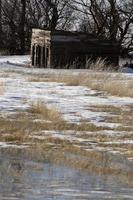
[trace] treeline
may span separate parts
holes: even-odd
[[[120,46],[124,44],[128,49],[132,45],[133,37],[133,0],[68,0],[0,0],[0,49],[6,49],[12,54],[18,53],[23,54],[28,51],[29,51],[30,47],[31,32],[32,28],[38,28],[54,30],[54,29],[73,30],[83,31],[92,33],[100,37],[108,38],[110,40],[120,42]]]

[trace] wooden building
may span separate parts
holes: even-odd
[[[32,66],[36,67],[45,68],[68,68],[73,65],[77,62],[76,68],[85,68],[87,60],[90,58],[95,59],[99,57],[106,58],[107,62],[111,63],[115,65],[118,65],[119,56],[119,52],[120,50],[119,45],[108,40],[95,37],[93,34],[84,33],[80,32],[60,31],[59,30],[53,31],[37,29],[33,29],[32,34],[31,50],[32,58]]]

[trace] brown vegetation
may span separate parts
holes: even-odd
[[[30,109],[29,111],[34,114],[40,114],[43,118],[44,119],[52,121],[57,121],[61,120],[62,121],[61,117],[58,111],[54,108],[48,108],[48,106],[40,102],[37,102],[32,104]]]
[[[60,73],[55,75],[49,74],[46,78],[46,75],[40,75],[35,77],[30,76],[28,79],[29,81],[38,82],[60,82],[64,83],[69,86],[85,86],[95,90],[104,91],[102,92],[107,92],[111,95],[113,95],[123,97],[133,97],[133,90],[132,86],[133,84],[133,80],[131,79],[127,79],[125,84],[125,77],[124,77],[119,73],[114,74],[112,73],[105,72],[83,71],[85,72],[80,72],[77,74],[73,74],[67,73],[69,74],[64,75],[64,73]]]

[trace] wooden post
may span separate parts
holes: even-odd
[[[38,65],[38,46],[36,46],[36,68]]]
[[[41,46],[41,58],[40,56],[41,62],[41,68],[43,68],[43,46]]]
[[[89,66],[87,65],[89,64],[88,55],[86,55],[85,58],[85,67],[87,70]]]
[[[50,45],[48,48],[48,53],[49,51],[48,55],[49,53],[48,58],[48,68],[52,67],[50,66],[51,64],[51,58]]]
[[[47,69],[50,65],[50,50],[48,45],[46,46],[45,47],[45,66]]]
[[[43,46],[43,68],[45,68],[45,46]]]
[[[47,48],[45,44],[45,68],[47,68]]]
[[[37,54],[36,56],[37,51],[36,44],[34,47],[34,67],[36,67],[36,58]]]
[[[35,51],[35,47],[36,46],[32,45],[31,50],[31,56],[32,62],[32,66],[34,66],[34,61]]]
[[[38,67],[41,68],[41,46],[39,44],[38,49]]]

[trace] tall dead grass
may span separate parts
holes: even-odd
[[[42,115],[43,118],[47,120],[53,121],[57,121],[61,120],[61,116],[57,110],[58,109],[52,108],[48,108],[48,106],[38,101],[39,102],[32,103],[31,105],[30,112],[35,114],[39,114]]]
[[[84,122],[84,121],[78,124],[73,123],[69,123],[63,119],[61,115],[57,110],[56,108],[50,108],[46,105],[40,102],[36,102],[31,104],[31,107],[28,112],[29,112],[35,115],[39,115],[39,118],[40,116],[42,120],[46,120],[45,125],[45,131],[46,129],[51,130],[63,131],[67,130],[84,131],[96,131],[105,129],[105,127],[100,127],[88,122]],[[47,126],[48,123],[48,128]],[[106,128],[108,129],[107,126]]]
[[[54,74],[50,74],[46,76],[46,74],[32,77],[32,76],[28,79],[29,81],[38,82],[59,82],[64,83],[68,86],[85,86],[95,90],[97,90],[109,93],[111,95],[123,97],[133,97],[133,89],[132,84],[133,86],[133,80],[130,78],[125,77],[125,76],[120,73],[114,73],[106,72],[102,70],[102,64],[104,69],[104,61],[97,60],[95,68],[97,69],[98,67],[101,69],[102,72],[96,72],[100,70],[95,70],[97,71],[92,70],[86,71],[82,71],[78,73],[71,73],[70,71],[66,73],[65,71],[60,73]],[[92,65],[95,63],[90,64]],[[93,68],[93,66],[92,67],[89,68]]]
[[[94,71],[107,71],[105,72],[109,71],[108,72],[116,71],[116,68],[112,65],[107,63],[106,59],[104,59],[100,57],[98,58],[94,61],[90,59],[88,60],[86,64],[86,68]]]
[[[69,124],[60,118],[62,117],[57,118],[52,116],[47,113],[51,112],[49,108],[38,101],[37,106],[35,103],[30,111],[29,109],[27,113],[19,113],[12,120],[8,118],[9,119],[0,118],[0,125],[1,129],[0,136],[0,140],[17,144],[29,143],[30,147],[28,149],[30,155],[35,159],[35,156],[38,160],[41,159],[46,159],[52,162],[60,164],[64,164],[72,167],[80,169],[99,173],[104,174],[117,174],[127,177],[126,172],[121,170],[123,169],[118,169],[116,166],[110,165],[110,157],[105,153],[103,156],[102,152],[96,151],[85,151],[82,145],[76,146],[76,141],[69,141],[65,139],[61,139],[57,137],[48,136],[42,140],[37,139],[33,137],[36,132],[36,136],[39,132],[41,133],[45,130],[63,130],[61,131],[70,130],[75,130],[75,136],[77,131],[93,131],[94,133],[99,130],[104,129],[89,123],[81,123],[80,125],[74,124]],[[33,120],[40,116],[45,119],[49,119],[52,123],[36,121]],[[98,139],[101,143],[101,139],[103,143],[103,137],[97,135]],[[93,139],[88,136],[87,139],[91,141]],[[87,148],[91,148],[89,145],[89,143]],[[44,134],[45,137],[45,131]]]
[[[98,105],[89,109],[94,112],[106,112],[108,114],[105,118],[105,122],[110,123],[114,123],[121,124],[116,128],[114,129],[117,130],[121,130],[125,131],[124,130],[128,132],[129,131],[133,131],[132,121],[133,117],[133,105],[128,105],[120,107],[111,105],[101,105],[103,106]]]
[[[124,80],[124,78],[120,75],[119,74],[114,77],[113,74],[109,74],[103,73],[97,74],[99,73],[93,74],[93,72],[92,72],[89,74],[80,73],[79,75],[75,76],[65,77],[61,80],[69,86],[86,86],[94,90],[103,91],[108,93],[111,95],[123,97],[133,97],[133,80]]]
[[[50,108],[46,105],[41,102],[35,102],[37,103],[32,103],[30,109],[29,109],[25,112],[18,113],[20,112],[18,112],[11,117],[13,117],[12,119],[8,118],[8,119],[0,117],[0,125],[1,129],[0,134],[0,138],[7,135],[11,135],[7,137],[6,136],[5,140],[14,140],[18,140],[23,141],[23,138],[29,138],[23,136],[27,135],[26,136],[34,135],[34,133],[39,133],[39,132],[48,130],[51,131],[60,131],[64,132],[67,130],[74,130],[75,132],[80,131],[91,131],[93,132],[108,129],[110,128],[105,127],[100,127],[88,122],[82,122],[78,124],[73,123],[69,123],[63,119],[59,112],[54,108]]]
[[[111,95],[123,97],[133,97],[133,80],[130,79],[124,80],[124,76],[123,78],[120,74],[115,74],[115,76],[114,77],[112,73],[97,73],[93,74],[93,72],[90,72],[90,75],[89,73],[85,74],[86,73],[81,73],[78,75],[73,75],[61,77],[62,78],[57,80],[66,83],[66,85],[71,86],[86,86],[94,90],[97,90],[107,92]]]

